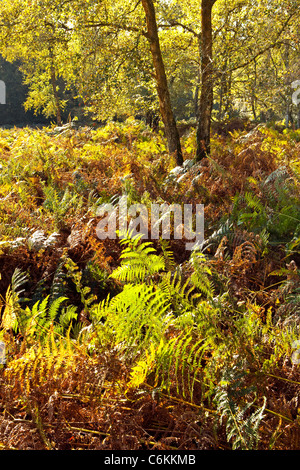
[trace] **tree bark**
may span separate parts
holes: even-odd
[[[172,109],[171,102],[167,80],[164,64],[161,52],[156,19],[155,8],[152,0],[142,0],[142,4],[145,12],[147,28],[145,35],[149,41],[152,58],[155,71],[156,85],[158,94],[161,116],[164,126],[168,145],[169,153],[175,156],[176,164],[181,166],[183,162],[182,150],[178,131],[174,115]]]
[[[199,106],[199,116],[197,130],[197,141],[196,160],[198,161],[210,154],[210,141],[211,119],[213,100],[213,75],[212,52],[212,7],[217,0],[201,0],[201,24],[202,28],[201,69],[201,77],[202,81],[201,86],[201,90]]]

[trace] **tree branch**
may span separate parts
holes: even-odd
[[[278,46],[282,41],[279,41],[280,37],[289,23],[290,21],[298,12],[296,9],[287,19],[282,26],[277,35],[275,41],[270,44],[259,51],[253,56],[248,60],[243,63],[227,70],[231,72],[238,70],[247,66],[254,61],[260,56],[272,49]]]

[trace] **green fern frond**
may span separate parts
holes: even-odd
[[[29,277],[28,273],[24,273],[21,269],[17,268],[16,268],[12,276],[11,283],[11,288],[12,292],[19,296],[25,290],[20,288],[27,282]]]
[[[266,403],[266,398],[264,398],[264,404],[252,413],[247,416],[248,412],[253,405],[255,401],[243,404],[238,404],[233,401],[227,391],[223,389],[218,391],[215,397],[215,400],[218,404],[218,411],[221,415],[220,420],[226,419],[226,430],[228,442],[232,441],[232,450],[250,450],[255,449],[259,438],[258,432],[260,423],[264,416],[264,411]]]
[[[7,290],[5,298],[1,303],[4,304],[4,310],[2,314],[2,318],[1,325],[4,329],[9,330],[11,329],[15,331],[22,328],[22,322],[20,316],[21,309],[20,304],[20,296],[25,290],[20,288],[28,281],[28,274],[23,272],[18,268],[16,268],[12,276],[11,283]]]
[[[52,330],[58,335],[65,335],[70,327],[73,326],[73,321],[77,319],[77,310],[76,306],[70,305],[66,307],[62,307],[63,305],[68,299],[67,297],[60,297],[51,302],[50,296],[48,295],[41,301],[37,301],[30,309],[28,306],[23,310],[21,315],[23,330],[23,335],[27,342],[31,343],[37,341],[43,343],[50,330]]]
[[[62,192],[62,191],[52,186],[43,183],[43,190],[46,197],[44,202],[43,207],[51,213],[55,224],[59,228],[64,222],[64,218],[71,213],[79,214],[83,204],[83,198],[76,193],[73,195],[68,187]]]
[[[80,299],[87,313],[92,307],[92,305],[96,300],[96,295],[91,294],[91,289],[89,286],[83,285],[82,277],[83,277],[82,273],[79,268],[73,260],[66,256],[64,259],[64,267],[66,268],[68,277],[71,278],[76,288],[77,293],[80,294]]]
[[[59,324],[61,324],[64,329],[68,328],[72,322],[73,320],[77,320],[78,315],[78,311],[77,307],[73,305],[69,305],[63,309],[59,317]]]
[[[159,284],[160,289],[164,291],[170,302],[173,315],[177,317],[184,315],[191,311],[195,308],[196,301],[199,295],[195,291],[195,286],[191,283],[189,278],[183,282],[181,274],[177,271],[173,272],[168,271],[162,278]]]
[[[265,208],[260,199],[256,195],[249,192],[245,192],[244,197],[246,204],[247,202],[248,207],[260,214],[264,214],[265,212]]]
[[[60,297],[69,295],[68,294],[67,277],[67,275],[64,269],[65,262],[65,258],[63,256],[62,259],[58,264],[55,270],[50,290],[50,300],[51,302]]]

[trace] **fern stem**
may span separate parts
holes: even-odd
[[[110,435],[111,434],[100,431],[94,430],[83,428],[76,427],[68,425],[69,429],[76,431],[88,433],[95,434],[107,437],[110,436]]]
[[[160,395],[173,401],[174,401],[190,406],[194,408],[200,409],[207,412],[219,415],[221,414],[218,411],[207,408],[201,405],[197,405],[193,403],[187,401],[180,398],[175,397],[171,395],[165,394],[162,392],[160,392]],[[152,386],[146,383],[144,385],[151,389],[155,389]]]
[[[273,213],[284,217],[288,218],[292,220],[294,220],[298,222],[300,222],[300,219],[294,217],[287,214],[284,214],[278,211],[274,210],[273,209]]]
[[[286,416],[285,416],[281,414],[271,410],[267,408],[265,408],[264,411],[276,416],[289,422],[294,423],[294,421]],[[251,405],[256,408],[260,408],[258,407],[260,406],[252,404],[254,405]]]
[[[149,440],[144,439],[140,439],[139,442],[142,444],[149,444],[156,447],[160,444],[160,442]],[[173,450],[177,451],[180,450],[176,447],[170,446],[166,446],[164,443],[163,445],[163,449],[166,450]]]

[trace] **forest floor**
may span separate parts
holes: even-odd
[[[300,449],[300,131],[279,130],[270,124],[213,134],[211,157],[194,164],[195,131],[187,128],[182,138],[185,165],[177,169],[168,155],[163,133],[153,133],[142,123],[129,118],[125,123],[110,123],[99,129],[83,128],[0,129],[0,293],[1,297],[0,368],[0,449],[192,450],[239,449],[293,450]],[[100,208],[108,202],[115,207],[125,194],[129,205],[139,203],[149,208],[154,203],[204,205],[205,239],[199,250],[188,251],[185,239],[154,240],[149,244],[133,239],[100,239],[97,235]]]

